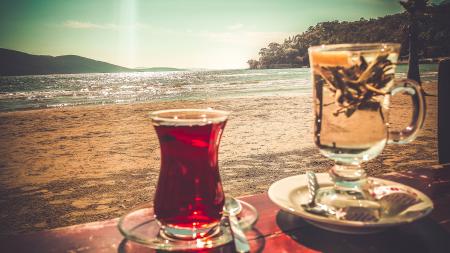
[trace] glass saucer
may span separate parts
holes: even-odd
[[[226,244],[232,240],[232,235],[227,220],[223,217],[219,225],[219,231],[212,236],[193,240],[179,240],[162,235],[160,226],[154,218],[153,208],[146,206],[134,210],[121,217],[118,224],[118,228],[121,233],[126,239],[143,245],[150,248],[154,249],[171,251],[186,250],[191,250],[211,248]],[[244,231],[251,229],[257,220],[258,214],[255,208],[251,205],[243,201],[238,200],[242,206],[242,210],[237,217],[239,221],[239,224]]]

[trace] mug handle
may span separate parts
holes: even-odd
[[[415,139],[419,131],[422,127],[425,119],[426,105],[425,100],[424,93],[421,86],[415,81],[410,79],[401,79],[396,81],[394,85],[389,91],[390,96],[394,96],[400,92],[405,93],[411,96],[413,106],[413,110],[412,117],[410,124],[405,128],[399,131],[388,130],[388,143],[400,144],[409,143]]]

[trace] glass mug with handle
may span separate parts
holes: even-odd
[[[161,167],[154,200],[154,207],[155,217],[161,226],[163,235],[172,239],[191,240],[213,236],[218,230],[225,199],[218,167],[218,150],[220,141],[229,113],[224,111],[208,109],[175,109],[154,112],[150,115],[160,143],[161,155]]]
[[[345,44],[314,46],[309,48],[309,57],[311,69],[313,86],[314,142],[323,155],[335,161],[335,165],[328,171],[335,186],[320,190],[316,197],[316,202],[331,210],[338,210],[346,205],[365,206],[369,207],[376,204],[371,203],[370,188],[364,168],[360,164],[372,159],[379,155],[388,143],[404,144],[414,140],[423,124],[425,117],[425,101],[421,87],[413,80],[405,79],[396,81],[394,77],[396,64],[400,51],[400,44],[378,43],[380,44]],[[391,97],[400,92],[408,94],[412,99],[413,112],[410,124],[401,131],[395,131],[389,128],[389,110]]]

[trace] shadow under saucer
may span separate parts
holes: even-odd
[[[378,233],[361,235],[355,235],[332,232],[318,228],[308,223],[304,219],[284,211],[279,211],[276,217],[276,222],[283,232],[302,245],[317,251],[324,252],[348,253],[355,252],[422,252],[427,252],[440,253],[449,252],[450,246],[450,234],[437,223],[428,217],[416,221],[411,223],[390,228]]]

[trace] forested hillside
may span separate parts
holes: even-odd
[[[309,66],[309,60],[307,51],[310,46],[325,44],[350,43],[391,42],[401,43],[402,47],[401,58],[407,57],[408,51],[408,35],[407,31],[408,23],[408,17],[406,13],[397,14],[368,20],[362,18],[358,21],[349,22],[345,21],[341,22],[337,21],[323,22],[309,28],[301,34],[285,39],[283,43],[279,43],[271,42],[266,48],[262,48],[259,52],[259,60],[252,59],[248,61],[249,67],[254,69],[259,68],[281,68]],[[446,1],[437,6],[430,6],[428,13],[419,18],[419,56],[421,59],[443,57],[450,56],[450,2]]]

